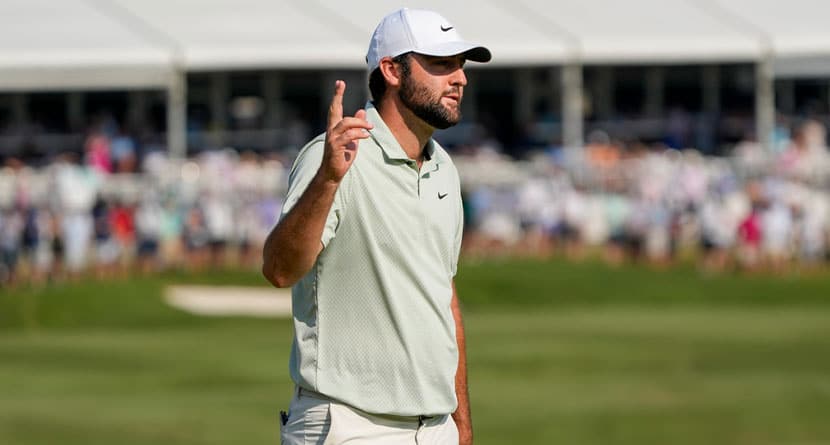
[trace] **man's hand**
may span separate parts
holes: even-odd
[[[328,113],[328,119],[324,150],[323,160],[318,173],[322,179],[328,182],[337,183],[341,181],[356,158],[358,141],[369,137],[368,130],[374,127],[366,119],[366,112],[362,109],[358,110],[354,117],[343,117],[343,98],[346,86],[344,80],[337,80],[335,84],[335,92]]]

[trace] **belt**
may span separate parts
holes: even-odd
[[[349,405],[345,405],[352,409],[371,416],[375,416],[392,420],[403,421],[415,421],[422,424],[430,420],[444,416],[441,415],[423,415],[407,416],[391,415],[370,413],[360,410]],[[343,403],[324,394],[296,385],[295,390],[297,398],[307,397],[343,404]]]

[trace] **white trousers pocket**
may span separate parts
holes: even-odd
[[[305,396],[299,397],[295,396],[291,402],[288,415],[287,422],[281,426],[281,445],[323,445],[328,435],[330,427],[330,401]]]

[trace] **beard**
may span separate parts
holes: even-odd
[[[406,75],[402,78],[401,88],[398,93],[400,99],[405,106],[410,109],[413,113],[429,125],[437,129],[445,129],[455,125],[461,120],[461,113],[460,108],[455,109],[451,109],[442,105],[440,101],[441,97],[435,98],[424,85],[415,83],[410,76]],[[461,93],[456,90],[450,90],[448,93],[454,92]]]

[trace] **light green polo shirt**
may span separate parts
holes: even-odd
[[[406,416],[449,414],[456,410],[454,380],[458,359],[454,319],[451,312],[452,280],[456,272],[463,227],[462,207],[458,172],[443,147],[431,140],[425,150],[428,155],[419,170],[414,160],[409,159],[371,103],[366,104],[367,120],[372,123],[371,137],[360,142],[355,160],[339,187],[321,239],[324,248],[312,269],[291,289],[295,333],[289,369],[295,383],[370,413]],[[322,161],[324,136],[320,135],[303,148],[292,168],[283,216],[292,208],[316,173]]]

